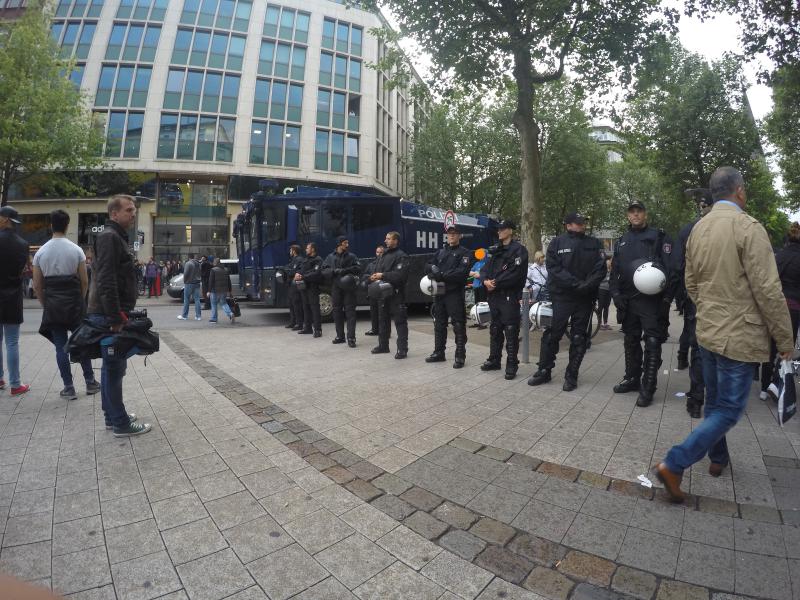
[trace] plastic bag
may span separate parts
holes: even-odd
[[[792,361],[787,361],[779,360],[777,366],[778,368],[772,384],[769,385],[768,392],[777,400],[777,420],[781,426],[791,418],[795,413],[797,408],[796,401],[796,392],[794,370],[794,366]]]

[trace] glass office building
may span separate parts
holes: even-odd
[[[236,253],[230,237],[231,218],[264,178],[277,179],[282,189],[305,185],[327,186],[407,196],[411,193],[406,160],[415,104],[403,90],[389,89],[386,75],[366,66],[380,59],[386,48],[369,31],[386,24],[380,15],[331,0],[56,0],[51,32],[63,55],[76,61],[69,78],[85,93],[103,137],[104,177],[91,176],[86,198],[55,198],[31,185],[12,191],[12,203],[34,223],[52,203],[77,213],[73,223],[95,222],[109,193],[124,192],[139,196],[140,256],[183,257],[190,251],[226,256]]]

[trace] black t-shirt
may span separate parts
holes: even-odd
[[[14,231],[10,229],[2,229],[0,233],[0,278],[0,323],[11,324],[17,324],[22,322],[22,272],[28,260],[29,246],[27,242]]]

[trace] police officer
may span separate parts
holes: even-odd
[[[436,253],[425,267],[425,273],[431,280],[444,283],[445,293],[434,297],[434,325],[435,345],[433,353],[424,360],[429,363],[446,361],[445,352],[448,320],[452,321],[456,347],[453,368],[462,368],[465,362],[467,337],[466,328],[465,288],[469,275],[471,263],[471,252],[460,245],[461,233],[457,225],[452,225],[447,228],[447,246]]]
[[[379,344],[370,351],[374,354],[389,353],[389,339],[391,322],[393,319],[397,336],[397,351],[394,359],[403,359],[407,357],[408,351],[408,336],[407,313],[405,301],[405,288],[408,276],[407,255],[399,248],[400,234],[394,231],[387,233],[385,240],[386,249],[375,267],[376,271],[369,278],[372,283],[383,281],[391,284],[393,290],[391,296],[379,301]]]
[[[563,222],[567,231],[553,240],[548,247],[546,258],[548,277],[548,287],[553,305],[552,325],[543,332],[538,369],[528,381],[529,385],[536,386],[550,381],[561,339],[570,323],[570,337],[569,360],[565,373],[562,389],[567,392],[576,389],[579,369],[587,348],[587,332],[593,305],[600,283],[606,275],[605,260],[601,243],[594,237],[585,235],[586,220],[579,212],[566,215]]]
[[[303,328],[304,315],[303,314],[303,304],[301,294],[295,284],[295,276],[300,270],[303,260],[301,253],[301,247],[296,244],[291,244],[289,252],[290,256],[290,260],[284,269],[285,275],[285,279],[288,283],[288,301],[290,317],[290,323],[284,327],[299,331]]]
[[[332,341],[333,344],[340,344],[345,342],[345,330],[344,323],[346,315],[347,329],[347,345],[352,348],[356,347],[355,333],[356,323],[356,288],[361,269],[357,256],[349,251],[349,242],[346,236],[339,236],[336,240],[337,245],[334,251],[326,257],[323,266],[325,273],[331,277],[331,295],[336,336]]]
[[[510,380],[515,378],[518,368],[519,331],[521,319],[520,302],[528,268],[528,250],[513,238],[515,224],[507,219],[500,222],[498,226],[499,243],[489,249],[489,256],[485,265],[481,268],[480,276],[486,287],[491,318],[490,331],[490,355],[480,368],[484,371],[497,370],[501,369],[501,356],[504,338],[505,339],[507,358],[506,362],[505,379]]]
[[[681,359],[689,366],[690,389],[687,395],[686,410],[692,418],[700,418],[704,399],[705,390],[702,367],[702,362],[696,337],[696,307],[686,292],[684,279],[685,267],[686,246],[694,225],[712,209],[713,201],[709,193],[700,198],[699,203],[700,217],[687,224],[680,230],[674,263],[676,268],[679,289],[682,299],[684,326],[681,336],[681,344],[686,343],[687,351],[682,357],[680,348],[678,354],[678,368],[681,369]],[[689,349],[691,353],[691,360],[689,360]]]
[[[319,301],[320,293],[320,285],[323,281],[322,260],[317,254],[316,244],[309,242],[306,247],[306,256],[300,267],[300,272],[295,275],[295,281],[305,281],[305,289],[301,291],[303,305],[304,325],[298,334],[311,334],[313,329],[313,338],[321,337],[321,318]]]
[[[635,200],[629,204],[627,211],[629,229],[620,239],[615,248],[609,285],[624,335],[625,376],[614,388],[614,393],[625,393],[639,390],[637,405],[643,407],[651,404],[656,390],[658,373],[661,363],[661,346],[668,336],[670,306],[674,295],[676,281],[671,262],[672,244],[665,232],[648,226],[646,208],[642,202]],[[661,292],[653,295],[641,294],[633,283],[634,273],[639,266],[651,260],[666,274],[666,284]],[[644,355],[640,344],[644,338]]]
[[[379,301],[369,297],[371,328],[363,334],[369,336],[378,336],[379,332]],[[376,271],[376,267],[386,247],[381,244],[376,247],[375,252],[376,258],[367,265],[364,270],[363,279],[364,283],[368,286],[370,281],[370,276]]]

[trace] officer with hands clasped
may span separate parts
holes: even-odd
[[[672,263],[672,243],[664,231],[648,226],[646,208],[642,202],[635,200],[629,204],[627,211],[629,229],[620,239],[615,248],[609,285],[624,335],[625,376],[614,388],[614,393],[640,392],[636,404],[641,407],[651,405],[657,385],[657,377],[661,362],[661,346],[668,336],[669,312],[676,288],[676,280]],[[640,344],[644,337],[644,354]]]
[[[504,338],[507,352],[505,379],[510,380],[515,378],[518,368],[519,335],[521,318],[520,305],[522,290],[526,280],[528,264],[528,251],[523,245],[513,239],[515,225],[511,220],[501,220],[498,226],[499,243],[489,249],[489,256],[479,275],[487,290],[491,318],[490,333],[490,355],[480,368],[484,371],[497,370],[501,369],[501,356]]]
[[[357,256],[349,251],[349,242],[346,236],[339,236],[336,240],[336,249],[326,257],[323,267],[325,274],[331,276],[331,295],[336,336],[332,341],[333,344],[340,344],[345,342],[345,316],[347,325],[347,345],[352,348],[356,347],[355,331],[356,327],[356,290],[361,269]]]
[[[388,297],[379,299],[379,345],[372,349],[371,353],[376,354],[389,353],[389,340],[391,321],[394,321],[397,338],[397,351],[394,359],[403,359],[407,357],[408,351],[408,337],[407,310],[405,302],[405,290],[408,274],[406,263],[407,254],[399,249],[400,234],[394,231],[387,233],[385,240],[386,249],[375,266],[375,271],[369,278],[371,287],[383,282],[390,284],[392,288]]]
[[[447,229],[447,245],[436,253],[426,266],[425,273],[431,281],[440,282],[444,287],[445,292],[434,297],[434,327],[435,343],[434,352],[424,360],[429,363],[446,361],[445,353],[448,320],[452,321],[456,347],[453,368],[462,368],[465,362],[467,337],[466,328],[465,288],[469,275],[472,257],[471,252],[460,245],[461,233],[457,225],[450,225]]]
[[[313,329],[313,338],[321,337],[321,317],[319,301],[320,293],[320,285],[323,281],[322,264],[322,259],[318,256],[316,246],[313,242],[309,242],[306,247],[306,256],[301,265],[300,270],[295,276],[295,282],[304,282],[304,287],[301,291],[303,306],[304,325],[298,334],[311,334]]]
[[[290,247],[290,262],[284,267],[285,279],[289,283],[288,288],[288,299],[290,318],[290,322],[284,327],[298,331],[302,329],[304,320],[302,295],[295,284],[295,275],[300,272],[300,268],[303,262],[303,258],[301,255],[301,247],[293,243]]]
[[[546,257],[548,280],[547,284],[553,304],[553,316],[551,326],[545,329],[541,341],[540,359],[537,370],[528,381],[529,385],[536,386],[550,381],[560,341],[570,323],[570,337],[569,360],[564,376],[563,391],[573,391],[577,386],[578,372],[587,348],[587,334],[593,303],[598,293],[598,288],[606,273],[605,259],[601,243],[597,238],[585,235],[586,220],[580,213],[570,213],[563,220],[566,230],[549,244]]]

